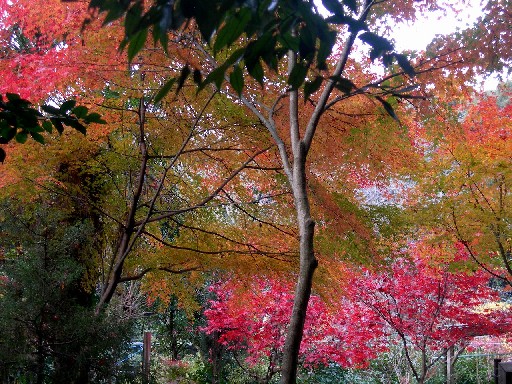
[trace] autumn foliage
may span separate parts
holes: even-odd
[[[489,305],[502,299],[489,285],[490,277],[512,285],[511,244],[511,217],[512,90],[504,85],[494,93],[478,94],[468,85],[474,74],[503,68],[509,60],[511,44],[496,45],[496,33],[508,42],[510,31],[496,21],[510,18],[489,1],[483,24],[432,43],[440,52],[398,53],[387,37],[394,21],[413,21],[424,11],[464,7],[464,3],[448,5],[435,1],[321,1],[331,15],[323,18],[311,1],[269,1],[259,10],[246,1],[211,1],[212,9],[185,6],[206,1],[177,2],[93,1],[104,13],[82,1],[0,0],[0,102],[27,97],[46,112],[63,102],[67,113],[80,113],[82,120],[92,113],[85,137],[63,129],[59,138],[52,129],[34,131],[35,144],[23,132],[17,143],[1,141],[8,155],[0,171],[0,200],[45,201],[95,223],[96,245],[85,283],[100,290],[97,315],[127,292],[122,288],[135,281],[148,303],[160,310],[177,297],[189,314],[201,308],[195,289],[207,283],[210,270],[220,271],[233,277],[211,286],[204,331],[231,351],[244,356],[246,367],[268,366],[269,378],[280,370],[284,354],[289,356],[288,376],[294,377],[293,355],[298,351],[300,365],[308,369],[331,365],[361,369],[389,347],[388,340],[400,341],[418,383],[424,381],[430,368],[453,345],[466,346],[477,335],[499,336],[510,330],[508,314]],[[291,278],[301,278],[302,293],[295,295]],[[175,11],[176,20],[163,12],[143,20],[145,12]],[[423,367],[414,365],[413,352],[423,353]],[[236,4],[230,13],[223,14],[220,4]],[[37,126],[44,115],[33,115]]]
[[[257,278],[248,284],[232,279],[213,285],[210,289],[217,297],[210,301],[205,314],[208,324],[205,328],[206,333],[218,333],[220,342],[235,350],[244,350],[247,354],[246,360],[250,365],[261,364],[269,364],[273,370],[278,368],[280,356],[284,345],[286,330],[293,303],[293,286],[289,282],[272,279]],[[363,313],[359,304],[343,299],[336,308],[328,308],[319,296],[313,296],[307,315],[303,341],[300,353],[302,364],[306,367],[336,363],[344,367],[364,367],[383,348],[379,340],[382,330],[376,315],[371,313]]]

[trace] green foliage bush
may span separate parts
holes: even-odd
[[[94,238],[94,228],[88,220],[77,219],[49,206],[39,206],[30,211],[27,206],[14,211],[15,205],[11,202],[8,209],[4,205],[0,214],[0,247],[4,257],[0,265],[0,378],[5,382],[46,383],[78,383],[101,382],[110,378],[116,373],[116,365],[129,341],[131,325],[128,321],[119,321],[114,315],[107,312],[99,315],[94,314],[94,292],[87,289],[85,268],[82,261],[93,255],[92,242]]]

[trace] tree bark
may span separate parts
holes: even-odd
[[[300,346],[302,339],[308,304],[311,293],[314,272],[318,264],[317,260],[314,253],[314,232],[315,222],[311,219],[309,198],[307,194],[306,165],[307,150],[301,140],[295,145],[293,145],[294,159],[293,168],[292,190],[296,207],[300,238],[299,253],[300,251],[300,269],[294,299],[294,303],[286,340],[284,348],[284,352],[281,370],[281,384],[288,384],[295,383],[298,363],[298,358]],[[290,103],[294,102],[292,97]]]

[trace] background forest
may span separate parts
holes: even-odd
[[[439,35],[422,51],[396,52],[394,39],[397,27],[435,11],[458,15],[467,1],[307,0],[104,0],[0,0],[0,241],[0,377],[3,383],[448,383],[491,383],[494,379],[493,358],[509,359],[511,330],[512,248],[512,144],[512,86],[505,81],[510,69],[512,4],[505,0],[484,0],[477,22],[448,36]],[[142,338],[152,332],[151,367],[142,372]],[[496,89],[483,91],[480,83],[490,75],[501,80]]]

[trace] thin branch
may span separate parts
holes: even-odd
[[[201,268],[198,266],[179,269],[175,269],[168,267],[162,266],[160,267],[153,267],[147,268],[138,273],[134,275],[122,277],[119,279],[119,283],[121,283],[138,280],[142,279],[147,273],[154,271],[162,271],[167,272],[173,274],[184,274],[190,272],[199,270]]]

